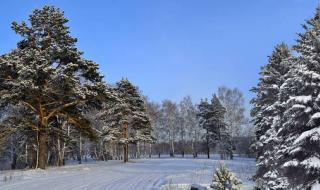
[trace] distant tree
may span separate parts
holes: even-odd
[[[36,167],[44,169],[46,165],[46,155],[47,151],[46,147],[48,139],[48,130],[52,129],[50,122],[57,116],[64,117],[67,121],[80,130],[86,130],[86,133],[95,133],[83,122],[82,110],[86,106],[99,103],[98,99],[103,96],[105,87],[101,76],[98,71],[98,65],[91,61],[81,58],[82,53],[75,47],[76,39],[71,37],[69,33],[69,29],[66,25],[68,21],[60,10],[54,7],[46,6],[41,9],[35,9],[29,18],[30,22],[30,27],[24,21],[20,24],[13,22],[12,29],[23,38],[18,44],[17,48],[2,56],[2,60],[0,66],[0,91],[1,97],[0,102],[2,107],[10,104],[23,106],[29,109],[36,117],[36,124],[29,126],[34,132],[37,137],[38,150],[38,154]]]
[[[245,115],[245,111],[244,98],[242,92],[238,89],[237,88],[231,89],[224,86],[218,88],[218,95],[219,99],[226,110],[225,119],[225,121],[228,127],[228,132],[231,136],[232,138],[240,135],[241,128],[247,121]]]
[[[162,103],[162,118],[165,129],[168,135],[168,137],[170,144],[170,156],[173,157],[175,156],[175,149],[174,145],[176,134],[177,129],[176,126],[178,110],[177,105],[173,102],[169,100],[164,100]]]
[[[182,129],[180,131],[182,138],[181,138],[184,143],[184,139],[183,136],[188,135],[188,138],[191,139],[191,145],[193,156],[196,157],[197,155],[197,151],[195,145],[195,143],[199,140],[200,130],[201,130],[197,122],[197,118],[196,114],[197,114],[195,105],[192,102],[192,100],[190,96],[185,96],[179,105],[181,118],[183,121]],[[184,151],[183,149],[183,153],[184,155]]]
[[[221,104],[217,96],[214,94],[212,98],[210,103],[206,100],[201,100],[198,106],[198,112],[197,116],[199,117],[199,122],[200,126],[206,130],[205,138],[206,136],[207,153],[207,157],[210,158],[210,147],[214,148],[219,144],[220,153],[222,158],[225,158],[227,156],[232,156],[230,135],[227,131],[227,127],[224,120],[225,108]]]
[[[228,131],[227,126],[225,122],[225,117],[226,109],[221,105],[220,101],[216,95],[214,94],[212,99],[211,102],[212,111],[213,113],[211,118],[210,119],[211,125],[212,125],[211,129],[213,129],[212,133],[218,133],[214,135],[216,136],[217,134],[218,138],[218,142],[220,151],[221,158],[224,159],[228,157],[228,158],[232,158],[233,157],[232,150],[232,146],[231,137]]]
[[[199,119],[199,125],[207,132],[205,133],[206,145],[207,154],[208,160],[210,157],[210,143],[212,146],[212,140],[213,134],[211,134],[211,126],[212,128],[211,122],[210,120],[213,114],[212,108],[207,99],[203,100],[201,100],[197,108],[198,108],[198,112],[197,115]],[[216,141],[218,137],[217,138],[218,131],[215,131],[214,134],[214,140]],[[214,145],[215,147],[215,144]]]
[[[146,110],[148,115],[150,119],[151,125],[153,129],[151,136],[154,137],[153,142],[159,142],[160,134],[158,134],[162,131],[160,130],[161,116],[161,111],[160,106],[158,103],[149,101],[148,97],[145,97],[146,106]],[[150,142],[150,146],[149,157],[151,157],[152,149],[152,145]]]
[[[146,105],[137,87],[133,85],[128,79],[123,79],[117,83],[115,89],[114,89],[119,99],[119,100],[111,104],[112,108],[105,113],[105,119],[109,126],[106,130],[106,134],[110,133],[120,135],[116,138],[119,138],[119,142],[123,145],[123,150],[124,162],[128,162],[128,143],[136,143],[141,141],[146,142],[152,142],[154,138],[152,137],[152,133],[153,129],[146,109]]]

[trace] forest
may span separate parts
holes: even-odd
[[[92,161],[100,161],[121,160],[125,163],[141,159],[179,158],[199,159],[204,157],[210,159],[218,155],[220,160],[225,160],[228,164],[232,159],[256,158],[256,172],[251,178],[255,183],[255,190],[315,189],[320,182],[320,49],[320,9],[316,9],[316,14],[303,25],[304,32],[298,34],[296,44],[290,47],[284,43],[276,45],[267,63],[262,67],[258,84],[251,89],[255,96],[251,101],[252,107],[250,117],[246,109],[244,94],[237,88],[230,88],[222,85],[212,92],[212,97],[205,97],[196,103],[188,94],[179,102],[166,99],[161,102],[153,101],[126,77],[114,84],[108,83],[100,71],[98,63],[84,58],[82,51],[76,47],[77,38],[72,37],[63,11],[53,6],[46,6],[33,11],[27,21],[13,22],[11,28],[21,38],[14,49],[0,56],[0,170],[31,169],[44,169],[55,166],[59,167],[74,162],[81,164]],[[222,164],[219,169],[224,172],[234,187],[240,184]],[[214,178],[217,182],[221,173],[217,172]],[[228,189],[224,186],[216,189]]]

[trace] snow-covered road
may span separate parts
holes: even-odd
[[[216,168],[219,162],[218,160],[198,159],[168,159],[147,159],[133,160],[129,163],[124,164],[120,161],[96,162],[86,164],[65,166],[58,168],[50,168],[45,171],[39,170],[17,171],[7,171],[0,173],[0,189],[3,190],[77,190],[155,190],[178,189],[183,189],[192,183],[209,184],[211,181],[214,168]],[[243,159],[237,158],[232,161],[225,161],[225,164],[240,177],[244,184],[244,189],[252,189],[252,182],[247,179],[254,174],[255,166],[255,162],[251,159]]]

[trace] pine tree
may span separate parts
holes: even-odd
[[[212,124],[212,128],[210,129],[213,129],[218,132],[218,138],[220,153],[222,159],[229,157],[229,158],[233,157],[232,154],[232,145],[230,133],[228,131],[227,126],[225,122],[225,116],[226,110],[222,105],[220,101],[216,95],[214,93],[212,100],[211,99],[211,104],[213,112],[213,116],[210,119],[210,120]]]
[[[211,124],[210,119],[212,116],[212,107],[209,103],[207,99],[204,100],[202,99],[197,107],[198,109],[197,117],[199,118],[199,125],[207,132],[205,133],[206,143],[207,154],[208,160],[210,157],[210,145],[215,145],[217,144],[212,142],[216,142],[217,138],[217,133],[219,132],[211,130],[212,125]]]
[[[229,171],[223,163],[220,163],[219,165],[219,169],[218,167],[213,175],[214,178],[210,187],[216,190],[238,190],[239,188],[239,186],[242,182],[230,171]]]
[[[277,137],[283,139],[281,147],[277,153],[278,159],[278,164],[283,170],[286,177],[288,177],[291,187],[299,189],[307,189],[320,180],[320,126],[320,94],[320,47],[320,9],[317,9],[315,16],[306,22],[308,23],[303,26],[306,32],[299,34],[299,38],[294,48],[298,53],[297,64],[289,71],[287,80],[281,88],[281,95],[288,97],[286,101],[283,101],[286,108],[284,115],[285,121],[279,131]]]
[[[105,89],[102,77],[98,71],[98,65],[92,61],[86,60],[81,57],[82,53],[75,46],[77,39],[70,36],[69,28],[66,25],[68,21],[60,10],[54,7],[46,6],[41,9],[35,9],[29,18],[30,26],[25,22],[19,24],[13,21],[12,28],[17,34],[21,35],[22,39],[17,45],[17,48],[2,56],[2,60],[0,66],[0,83],[1,105],[15,104],[23,106],[29,109],[38,118],[36,125],[28,126],[36,132],[39,154],[37,167],[44,169],[46,165],[46,146],[48,138],[48,131],[52,126],[49,125],[50,121],[58,115],[63,117],[79,129],[86,129],[88,132],[93,133],[90,127],[86,125],[82,116],[82,111],[85,106],[91,105],[99,103],[98,98],[103,97]]]
[[[232,153],[231,146],[232,146],[231,142],[231,138],[230,137],[228,132],[227,134],[227,128],[225,123],[224,120],[225,109],[221,104],[219,100],[215,94],[214,94],[211,100],[211,104],[206,100],[201,100],[199,105],[198,106],[198,112],[197,116],[199,117],[199,123],[206,131],[206,135],[205,133],[206,138],[207,150],[207,157],[210,158],[210,147],[214,148],[217,144],[219,147],[222,158],[225,158],[225,154],[226,155],[230,156]]]
[[[141,141],[151,143],[155,140],[152,134],[153,129],[151,125],[150,119],[147,114],[146,106],[142,96],[139,92],[138,88],[133,85],[128,79],[123,79],[117,83],[114,89],[119,99],[109,106],[113,107],[105,113],[106,122],[108,123],[106,134],[114,134],[119,141],[123,146],[123,150],[124,162],[128,162],[128,143],[137,143]]]
[[[284,82],[287,74],[293,61],[289,48],[283,43],[276,47],[269,59],[268,64],[262,67],[261,76],[257,87],[253,88],[252,91],[256,93],[256,97],[251,101],[254,107],[251,111],[251,113],[255,127],[256,142],[254,145],[257,155],[258,168],[255,177],[257,184],[260,188],[281,189],[286,189],[287,181],[286,183],[286,178],[281,177],[281,173],[278,169],[276,165],[277,160],[275,156],[275,152],[278,151],[281,140],[276,137],[278,129],[282,125],[284,108],[281,102],[285,97],[280,95],[280,89]]]

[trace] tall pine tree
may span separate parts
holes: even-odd
[[[210,103],[206,100],[202,100],[198,106],[198,111],[199,123],[201,127],[206,130],[205,137],[206,137],[207,153],[207,157],[210,158],[210,148],[215,148],[218,144],[222,158],[226,158],[226,155],[231,156],[232,153],[231,148],[231,141],[226,125],[224,121],[224,115],[226,111],[224,107],[221,104],[217,96],[214,94],[212,98]]]
[[[256,143],[254,144],[254,148],[257,154],[257,164],[258,168],[255,177],[258,187],[265,189],[269,188],[272,189],[286,189],[287,184],[286,179],[281,177],[281,173],[278,170],[276,164],[275,152],[278,151],[281,140],[276,137],[278,129],[282,125],[284,108],[281,101],[287,97],[280,96],[280,89],[284,82],[287,74],[293,61],[290,51],[286,44],[283,43],[276,46],[272,54],[269,58],[268,64],[262,67],[261,77],[257,86],[251,90],[256,93],[256,97],[251,101],[254,107],[251,111],[251,113],[255,127]]]
[[[2,62],[0,65],[0,91],[1,97],[0,101],[2,106],[10,104],[20,105],[26,108],[37,117],[36,125],[28,126],[37,134],[38,154],[36,167],[44,169],[46,165],[46,146],[48,139],[48,130],[52,128],[49,122],[57,116],[63,117],[79,129],[84,129],[84,124],[82,114],[82,109],[92,103],[95,104],[99,102],[98,98],[103,97],[105,90],[105,86],[98,71],[98,65],[92,61],[86,60],[81,57],[82,53],[75,46],[77,39],[70,36],[69,27],[66,25],[68,21],[60,10],[54,7],[46,6],[41,9],[35,9],[29,18],[30,26],[25,21],[20,24],[13,22],[12,29],[22,37],[21,41],[17,44],[17,48],[2,56]],[[85,129],[91,130],[88,126]]]
[[[283,102],[286,108],[284,115],[284,122],[278,133],[278,138],[283,139],[281,148],[277,154],[279,168],[282,168],[286,177],[287,177],[292,188],[303,189],[309,189],[314,184],[320,182],[320,95],[320,13],[320,9],[317,9],[315,16],[309,20],[303,27],[306,31],[300,34],[297,43],[294,47],[298,54],[297,63],[291,70],[286,81],[281,89],[281,95],[289,98]]]
[[[230,133],[228,131],[227,126],[225,122],[225,115],[226,111],[225,107],[223,107],[220,101],[216,95],[214,93],[211,103],[213,114],[211,118],[210,117],[210,121],[212,125],[212,129],[213,129],[218,132],[218,141],[220,154],[222,159],[230,158],[234,157],[232,155],[232,145]]]
[[[149,116],[147,114],[146,105],[137,87],[134,86],[128,79],[123,79],[117,83],[114,89],[117,94],[119,101],[115,102],[110,110],[105,113],[106,121],[109,127],[107,129],[109,133],[117,134],[119,139],[120,144],[122,144],[123,148],[123,152],[124,162],[128,162],[128,153],[129,143],[137,143],[141,141],[151,143],[154,141],[154,137],[152,135],[153,128],[152,128]]]

